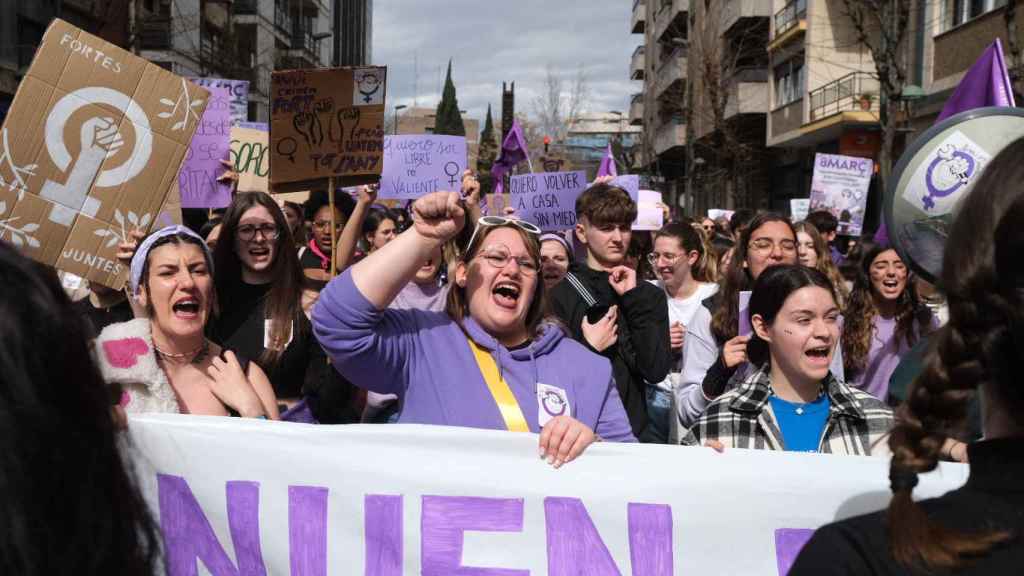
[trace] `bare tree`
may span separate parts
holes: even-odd
[[[764,162],[764,133],[744,123],[738,111],[745,108],[738,85],[748,75],[762,76],[767,73],[767,23],[753,19],[737,23],[727,34],[723,34],[723,1],[704,3],[699,14],[690,19],[689,58],[694,61],[691,67],[684,112],[688,126],[688,168],[690,190],[695,188],[695,158],[700,157],[704,162],[700,177],[700,189],[708,192],[701,195],[708,207],[734,208],[750,205],[754,176]]]
[[[546,68],[543,90],[540,96],[535,98],[533,104],[538,129],[545,135],[549,136],[556,142],[564,141],[569,128],[579,117],[585,108],[589,97],[589,81],[584,67],[579,65],[566,90],[566,81],[550,62]]]
[[[879,84],[880,110],[879,120],[882,133],[882,145],[879,157],[879,173],[881,189],[885,189],[891,175],[898,118],[899,100],[907,80],[908,64],[906,45],[911,14],[913,9],[922,9],[918,0],[843,0],[842,13],[849,19],[858,42],[869,50],[873,59]]]

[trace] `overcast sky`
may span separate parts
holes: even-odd
[[[373,0],[373,64],[388,65],[388,105],[412,105],[415,97],[419,106],[436,107],[440,94],[439,89],[449,57],[453,60],[453,76],[460,108],[483,122],[488,103],[492,104],[495,121],[500,122],[502,81],[516,81],[516,112],[533,114],[533,100],[543,88],[545,68],[549,62],[564,76],[567,91],[578,66],[582,63],[589,79],[590,97],[585,108],[592,112],[618,111],[627,114],[630,94],[641,90],[641,83],[628,80],[631,52],[643,41],[642,34],[629,34],[632,0]]]

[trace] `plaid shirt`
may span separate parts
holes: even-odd
[[[709,440],[719,440],[725,447],[755,449],[784,450],[783,437],[769,400],[772,393],[770,376],[763,368],[753,374],[739,387],[724,394],[711,403],[698,421],[681,440],[682,445],[700,445]],[[894,424],[893,411],[881,401],[862,391],[853,388],[838,380],[830,373],[825,381],[830,403],[829,413],[817,452],[851,455],[888,455],[888,445],[884,441]]]

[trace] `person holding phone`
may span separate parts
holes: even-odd
[[[421,423],[540,433],[540,455],[556,468],[573,460],[598,438],[614,441],[634,441],[608,362],[564,336],[560,328],[545,320],[545,290],[540,275],[540,230],[526,221],[496,216],[480,217],[454,271],[445,312],[388,309],[389,305],[437,248],[458,234],[467,221],[466,208],[458,192],[437,192],[418,199],[412,206],[413,226],[328,284],[313,311],[314,332],[336,367],[347,379],[377,393],[399,396],[399,423]]]
[[[611,361],[618,393],[625,407],[634,434],[646,440],[654,438],[648,433],[647,396],[648,383],[662,382],[669,373],[671,358],[670,354],[668,310],[665,292],[652,284],[637,279],[637,271],[625,265],[632,232],[631,225],[637,214],[637,207],[626,191],[599,180],[582,193],[576,201],[576,237],[587,249],[586,259],[571,266],[563,281],[553,287],[552,310],[568,328],[574,339]]]

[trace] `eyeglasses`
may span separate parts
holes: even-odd
[[[683,254],[660,253],[656,252],[653,252],[647,255],[647,259],[651,265],[656,266],[661,259],[663,258],[670,266],[676,263]]]
[[[767,238],[761,238],[751,242],[749,246],[758,252],[764,252],[771,253],[777,245],[783,253],[796,251],[796,241],[785,239],[776,243],[772,240]]]
[[[484,248],[477,254],[493,267],[500,270],[508,266],[511,261],[516,261],[522,275],[528,277],[536,276],[539,269],[537,264],[530,257],[520,257],[516,258],[512,257],[510,249],[503,244],[494,244]]]
[[[331,226],[331,220],[326,220],[324,221],[313,221],[313,227],[322,230],[329,230]],[[342,230],[342,223],[339,221],[335,223],[335,230]]]
[[[247,242],[251,241],[255,238],[257,233],[261,233],[268,240],[274,240],[279,236],[280,232],[279,228],[275,225],[269,224],[258,225],[260,226],[248,225],[243,225],[238,227],[237,234],[240,239]]]
[[[541,231],[537,226],[527,221],[518,219],[499,216],[484,216],[479,219],[469,242],[466,246],[467,251],[471,249],[476,238],[480,230],[485,227],[502,226],[500,225],[512,224],[529,233],[536,235],[540,235]]]

